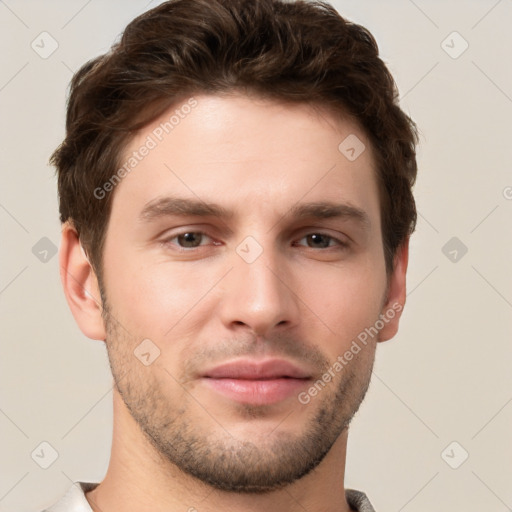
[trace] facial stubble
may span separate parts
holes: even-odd
[[[364,398],[369,385],[374,357],[370,345],[364,348],[371,352],[356,358],[340,372],[339,379],[326,385],[307,406],[296,402],[296,408],[315,407],[316,413],[305,421],[300,433],[293,435],[286,431],[286,420],[293,420],[294,409],[277,425],[270,435],[258,440],[237,437],[223,426],[222,416],[209,405],[201,403],[182,382],[161,365],[144,366],[132,353],[141,340],[126,331],[114,317],[103,293],[103,313],[107,334],[107,351],[115,385],[128,410],[162,461],[170,463],[185,473],[218,490],[239,493],[265,493],[282,488],[304,477],[320,464],[342,432],[346,430]],[[236,403],[236,410],[241,422],[257,421],[265,416],[267,407]],[[318,348],[308,347],[302,351],[304,357],[318,362],[318,368],[326,369],[329,363]],[[178,404],[169,393],[170,386],[178,391],[182,401]],[[205,418],[205,427],[190,416]],[[282,343],[275,348],[282,351]]]

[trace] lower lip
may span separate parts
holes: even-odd
[[[296,394],[308,383],[310,379],[285,378],[280,378],[265,380],[254,380],[223,378],[204,378],[205,383],[216,391],[233,400],[243,403],[258,405],[262,405],[276,403]]]

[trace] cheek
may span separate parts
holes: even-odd
[[[198,313],[202,312],[203,319],[208,317],[203,310],[208,301],[202,300],[218,280],[212,269],[201,269],[193,265],[176,263],[130,264],[125,260],[125,264],[110,268],[107,286],[108,299],[123,325],[133,333],[145,337],[163,340],[166,335],[171,335],[174,329],[183,330],[193,317],[195,327],[200,320]]]
[[[335,358],[346,350],[351,343],[363,331],[374,324],[379,315],[386,284],[384,271],[375,272],[369,265],[358,268],[352,266],[344,268],[336,268],[330,267],[316,273],[312,280],[312,273],[305,272],[301,275],[308,275],[307,284],[303,283],[299,296],[311,311],[304,312],[315,327],[316,333],[314,338],[331,358]],[[306,331],[311,332],[311,327],[304,325]],[[331,341],[322,341],[326,339]]]

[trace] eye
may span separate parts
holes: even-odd
[[[211,241],[213,240],[207,235],[201,232],[187,231],[166,239],[164,242],[166,244],[177,246],[182,249],[191,249],[199,247],[206,244],[201,243],[208,240]]]
[[[306,240],[307,247],[313,248],[317,248],[322,249],[337,246],[343,247],[347,247],[349,245],[347,243],[333,237],[329,235],[321,233],[312,233],[303,237],[298,241]]]

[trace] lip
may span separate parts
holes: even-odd
[[[256,405],[272,404],[283,400],[295,394],[311,380],[312,376],[308,370],[299,367],[288,361],[281,359],[272,359],[261,361],[245,359],[228,362],[217,366],[206,371],[202,374],[202,380],[208,387],[230,399],[238,402]]]
[[[246,359],[237,360],[221,364],[204,372],[202,376],[217,379],[221,378],[259,380],[271,379],[289,377],[287,378],[303,379],[311,377],[311,373],[286,360],[273,358],[261,361]]]

